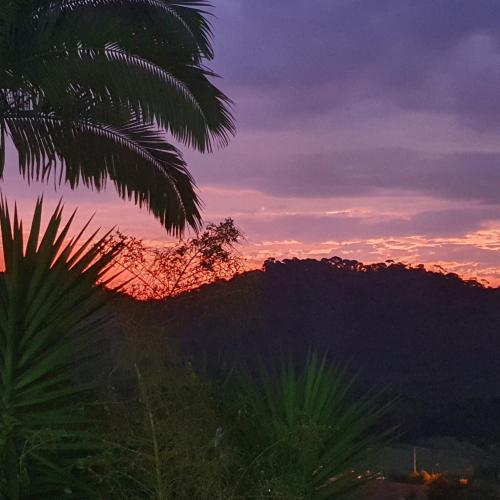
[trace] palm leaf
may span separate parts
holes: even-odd
[[[196,97],[185,83],[168,70],[142,57],[126,52],[115,44],[108,44],[104,47],[63,48],[54,48],[49,52],[29,59],[26,63],[25,74],[41,88],[45,100],[63,102],[61,97],[66,95],[66,102],[58,113],[68,119],[72,119],[74,114],[78,118],[92,110],[94,105],[100,104],[104,117],[106,109],[101,103],[105,103],[109,106],[120,104],[132,110],[147,123],[155,123],[181,142],[202,151],[211,150],[213,137],[220,135],[213,128],[212,120],[208,120]],[[71,88],[66,85],[68,81],[72,81]]]
[[[82,493],[84,499],[89,497],[88,489],[76,476],[78,461],[100,446],[90,432],[82,430],[82,425],[88,422],[78,401],[84,388],[74,383],[73,376],[75,364],[85,356],[97,330],[98,323],[92,320],[104,305],[104,296],[95,283],[109,268],[120,247],[114,247],[104,254],[99,243],[88,246],[83,252],[78,252],[77,239],[67,240],[71,220],[62,226],[62,205],[57,206],[42,234],[41,229],[42,201],[38,199],[26,245],[23,240],[23,229],[15,208],[13,219],[3,198],[0,202],[0,222],[6,271],[0,280],[0,426],[0,497],[15,500],[19,498],[57,498],[63,496],[65,487]]]
[[[9,117],[6,122],[10,135],[20,154],[19,161],[21,172],[30,179],[45,179],[54,174],[59,162],[64,166],[59,172],[59,177],[75,188],[81,183],[100,189],[105,188],[107,178],[114,184],[120,196],[125,199],[131,199],[151,212],[174,234],[184,230],[186,223],[196,228],[200,224],[199,201],[194,188],[194,183],[178,150],[163,140],[162,134],[154,127],[143,125],[137,119],[114,126],[89,122],[78,122],[69,132],[60,120],[35,113],[20,113]],[[101,163],[97,169],[95,163]]]
[[[175,41],[179,49],[190,51],[192,56],[197,56],[201,54],[208,59],[212,59],[214,55],[212,47],[212,31],[211,26],[206,17],[208,13],[205,9],[211,8],[209,2],[186,1],[154,0],[71,0],[63,2],[59,1],[42,2],[42,6],[36,10],[33,17],[40,23],[47,23],[48,19],[56,21],[58,30],[66,34],[65,27],[78,30],[73,35],[79,34],[79,40],[88,40],[89,35],[94,40],[98,32],[91,30],[81,31],[82,23],[74,23],[75,19],[87,18],[96,23],[93,27],[102,26],[107,32],[111,28],[115,28],[132,23],[137,27],[138,23],[147,23],[149,28],[161,26],[162,38],[170,42]],[[97,9],[106,12],[113,11],[116,21],[110,26],[109,19],[104,23],[94,14]],[[126,42],[123,37],[124,31],[119,31],[120,36],[111,39],[122,42]],[[200,62],[200,58],[196,58],[196,62]],[[125,21],[122,25],[121,20]]]
[[[168,134],[187,146],[210,152],[215,145],[226,145],[234,130],[230,100],[210,82],[216,75],[204,67],[204,61],[213,57],[207,2],[182,0],[28,0],[9,3],[0,9],[0,158],[0,177],[3,172],[5,141],[10,140],[18,151],[21,173],[28,178],[47,179],[57,165],[59,172],[58,182],[67,182],[74,188],[81,182],[99,189],[110,179],[122,196],[146,207],[172,232],[178,234],[188,226],[198,227],[199,221],[199,203],[193,181],[180,154],[167,140]]]

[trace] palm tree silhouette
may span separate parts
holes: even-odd
[[[4,172],[6,143],[10,141],[18,152],[20,173],[27,179],[47,180],[51,177],[74,188],[81,184],[100,190],[111,180],[121,197],[146,207],[172,233],[179,234],[188,226],[198,228],[200,221],[200,203],[193,180],[179,150],[167,139],[167,135],[183,145],[205,152],[216,146],[225,145],[234,131],[229,99],[210,82],[215,75],[204,64],[213,58],[212,33],[205,2],[191,0],[2,0],[0,4],[0,176]]]

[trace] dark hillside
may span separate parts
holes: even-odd
[[[416,434],[447,434],[490,439],[500,430],[500,290],[484,287],[473,281],[464,281],[454,274],[445,275],[398,264],[365,266],[357,262],[334,259],[267,261],[263,271],[249,272],[230,281],[209,285],[163,304],[153,305],[154,315],[181,344],[188,355],[206,353],[206,359],[219,365],[225,358],[230,363],[235,357],[251,360],[260,355],[274,361],[282,349],[304,355],[310,347],[328,350],[334,359],[360,370],[364,380],[403,395],[396,417],[405,423],[408,432]]]

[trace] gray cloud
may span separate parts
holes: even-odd
[[[240,186],[250,187],[274,196],[322,198],[345,196],[357,197],[407,193],[422,194],[438,198],[498,205],[500,201],[500,153],[476,152],[433,154],[398,148],[384,148],[368,150],[334,151],[276,154],[256,149],[249,154],[243,155],[236,149],[233,154],[222,155],[216,168],[199,172],[201,182],[209,184]]]
[[[498,27],[500,4],[495,0],[381,0],[370,2],[358,0],[238,0],[219,0],[216,5],[220,21],[218,25],[218,67],[231,85],[248,87],[271,94],[281,115],[310,116],[365,99],[380,99],[410,110],[428,110],[450,113],[477,127],[497,127],[500,122],[500,100],[498,96],[500,85],[500,34]]]
[[[330,154],[326,157],[316,156],[300,159],[289,171],[288,182],[282,183],[276,182],[275,188],[285,194],[293,193],[294,190],[301,190],[303,196],[371,195],[392,190],[401,190],[443,198],[496,203],[500,202],[500,153],[462,153],[433,155],[406,150],[382,150],[343,152]]]

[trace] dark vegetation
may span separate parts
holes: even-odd
[[[220,371],[221,366],[230,367],[235,360],[251,362],[261,356],[273,364],[284,349],[302,359],[311,347],[328,353],[337,363],[346,364],[359,374],[361,380],[386,388],[389,394],[400,396],[391,414],[407,439],[448,435],[484,443],[499,441],[500,387],[498,380],[498,361],[500,357],[500,290],[485,287],[473,281],[464,281],[455,275],[432,272],[395,263],[370,265],[334,258],[320,261],[308,260],[267,261],[262,271],[247,272],[229,281],[220,281],[165,302],[133,303],[125,305],[127,312],[134,311],[136,321],[161,328],[166,342],[176,342],[185,354],[212,373]]]
[[[96,282],[112,283],[108,272],[126,240],[110,245],[108,236],[94,243],[92,236],[81,249],[74,240],[64,244],[70,225],[62,226],[59,206],[44,233],[41,229],[41,202],[37,207],[27,242],[23,244],[21,225],[3,202],[0,213],[6,271],[0,282],[0,377],[1,381],[0,492],[4,499],[57,498],[62,494],[77,498],[129,499],[242,498],[325,499],[361,494],[360,486],[382,477],[398,479],[400,491],[426,491],[430,498],[495,498],[499,476],[495,372],[498,291],[459,278],[396,264],[369,266],[342,260],[267,262],[263,271],[246,272],[228,281],[219,281],[165,300],[139,301],[118,292],[105,293]],[[419,464],[428,471],[412,477],[404,443],[419,441]],[[426,458],[432,438],[445,435],[454,438],[440,444],[447,452],[443,459]],[[471,395],[475,395],[477,414],[457,413],[457,408],[471,408]],[[406,336],[397,335],[392,322],[405,326]],[[443,464],[445,474],[432,474],[432,469]],[[464,466],[452,458],[471,458]],[[477,444],[465,449],[464,438]],[[185,245],[199,247],[196,237]],[[392,449],[385,446],[388,436],[394,442]],[[398,460],[398,467],[391,472],[390,462]],[[460,349],[468,349],[475,357],[465,355]],[[390,303],[381,317],[376,313]],[[104,309],[104,298],[112,302]]]
[[[377,475],[367,467],[369,456],[383,444],[390,433],[385,430],[380,418],[388,409],[376,395],[358,391],[354,379],[312,350],[305,360],[282,356],[279,366],[270,368],[234,363],[229,371],[212,376],[174,347],[161,329],[150,322],[133,323],[132,307],[123,317],[122,358],[103,357],[105,341],[110,339],[110,310],[104,308],[111,295],[104,293],[104,286],[113,282],[113,261],[123,248],[123,242],[109,245],[108,234],[95,241],[96,233],[83,240],[84,231],[67,241],[72,219],[63,225],[60,204],[42,230],[42,201],[38,201],[26,242],[16,209],[12,217],[5,200],[0,203],[0,223],[5,270],[0,281],[0,499],[7,500],[76,498],[87,499],[218,499],[247,498],[320,499],[337,498],[355,490]],[[129,374],[122,391],[113,391],[109,383],[118,371]]]

